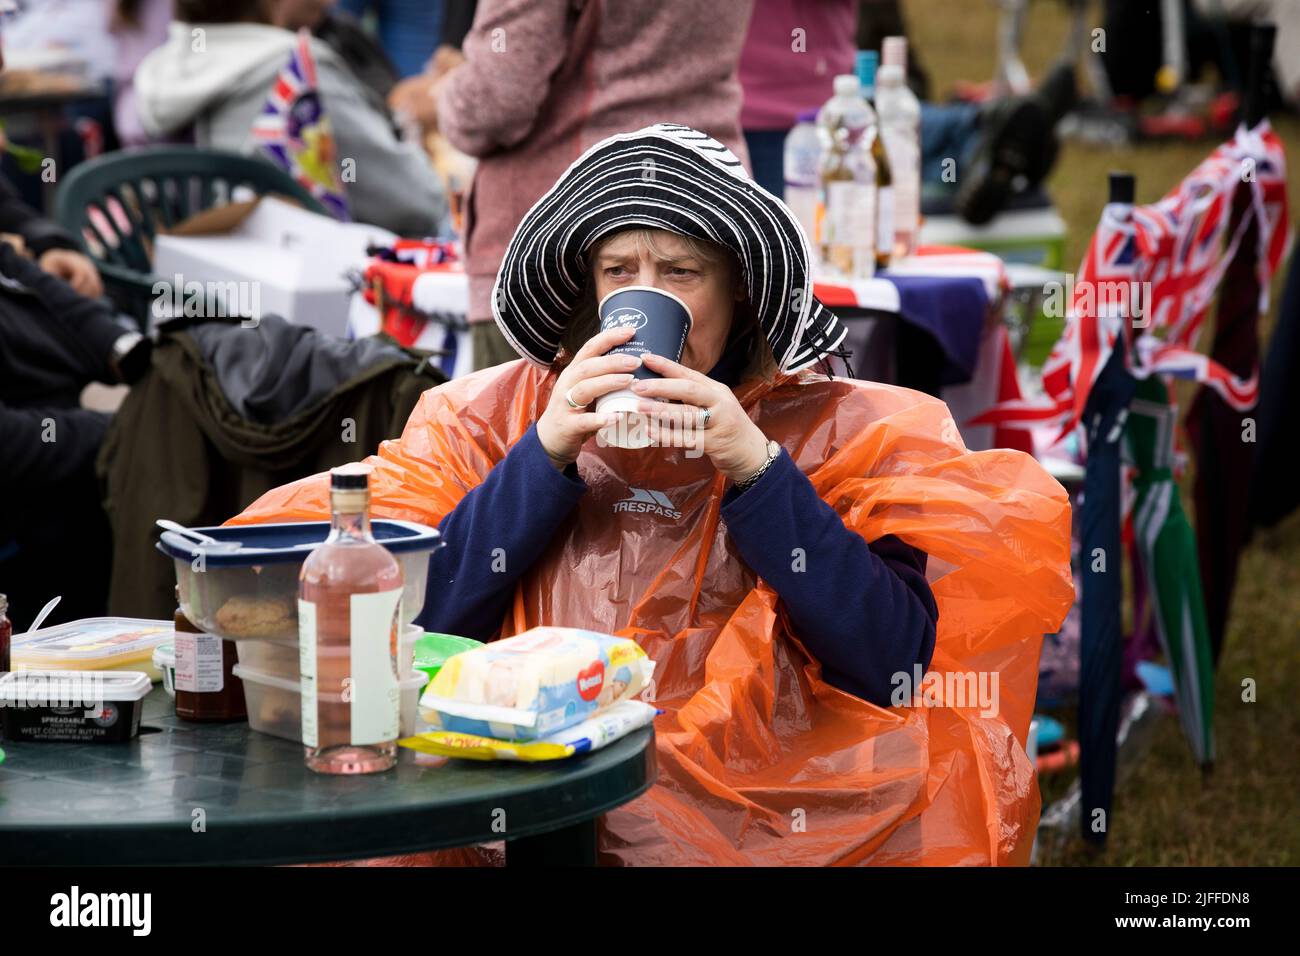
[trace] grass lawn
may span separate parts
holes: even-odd
[[[1147,758],[1121,782],[1115,795],[1108,849],[1097,855],[1077,839],[1039,854],[1045,865],[1300,865],[1300,761],[1300,713],[1289,694],[1300,685],[1300,513],[1276,529],[1258,536],[1244,555],[1216,690],[1215,729],[1218,759],[1213,774],[1203,780],[1174,717],[1161,720]],[[1111,148],[1066,144],[1047,186],[1069,229],[1066,268],[1076,268],[1106,199],[1106,171],[1121,168],[1135,173],[1138,202],[1156,201],[1212,149],[1213,143],[1171,143]],[[992,76],[996,45],[996,9],[993,0],[902,0],[916,52],[931,75],[933,94],[942,99],[956,80],[986,80]],[[1067,22],[1064,3],[1042,0],[1031,4],[1023,56],[1032,76],[1040,76],[1062,51]],[[1300,119],[1289,116],[1274,119],[1294,169],[1300,162]],[[1061,775],[1042,782],[1045,802],[1063,793],[1070,777]],[[1241,684],[1248,677],[1257,682],[1256,703],[1243,703]],[[1300,177],[1293,175],[1289,185],[1291,210],[1300,210]],[[1189,473],[1183,484],[1185,509],[1193,516]],[[1271,313],[1260,322],[1265,342],[1275,319]],[[1280,295],[1280,281],[1274,283],[1273,309]],[[1184,403],[1192,390],[1179,388]]]

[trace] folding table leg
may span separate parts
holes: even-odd
[[[596,862],[596,817],[588,820],[539,835],[508,841],[506,845],[506,866],[540,867],[545,866],[594,866]]]

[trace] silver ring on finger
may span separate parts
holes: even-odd
[[[712,413],[710,409],[706,407],[701,409],[698,418],[698,426],[701,430],[707,428],[712,417]]]
[[[585,404],[581,404],[575,401],[572,395],[573,387],[570,387],[565,393],[564,397],[568,405],[573,409],[581,409],[588,406]]]

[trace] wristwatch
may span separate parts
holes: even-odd
[[[111,348],[109,363],[121,382],[131,385],[140,378],[148,367],[150,357],[152,342],[138,332],[125,332],[115,340]]]
[[[747,477],[736,483],[735,487],[739,493],[743,493],[755,484],[770,467],[779,456],[781,451],[781,446],[777,441],[769,439],[767,445],[767,457],[765,461],[757,470]]]

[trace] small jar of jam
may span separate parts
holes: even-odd
[[[204,722],[246,720],[246,708],[242,681],[232,673],[237,655],[233,644],[213,635],[207,634],[191,623],[178,607],[174,618],[176,667],[175,680],[175,702],[177,716],[189,721]]]

